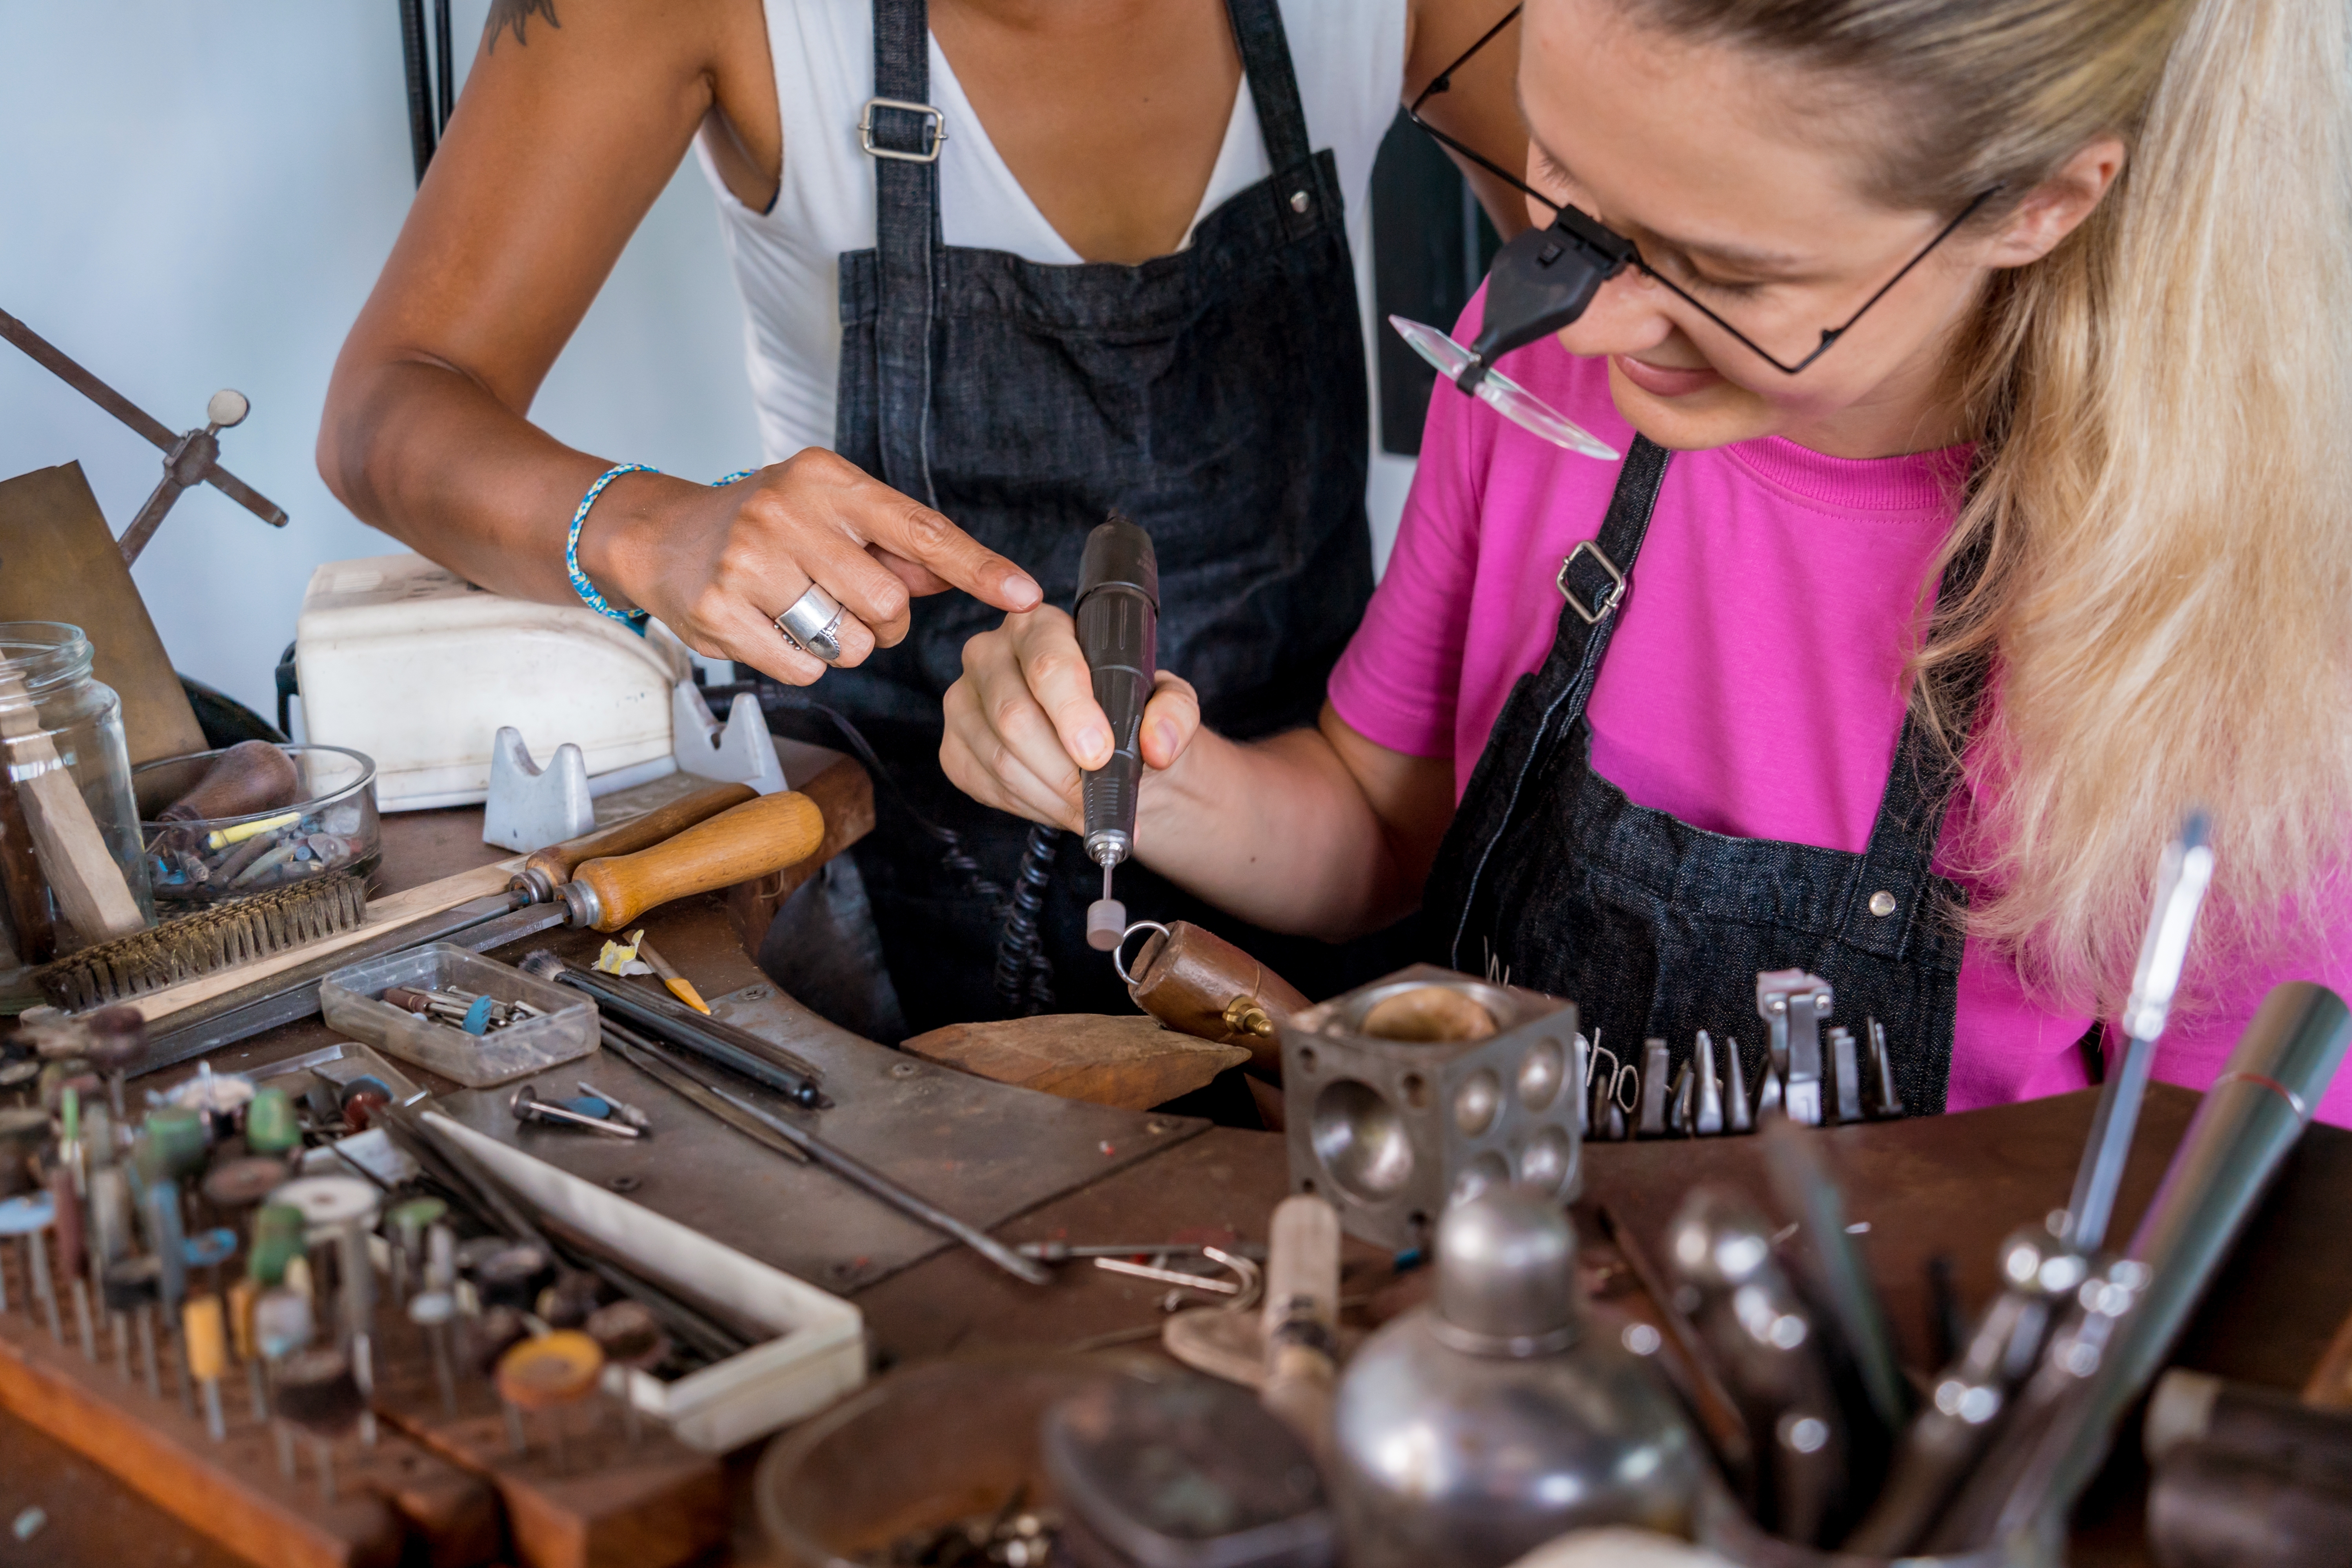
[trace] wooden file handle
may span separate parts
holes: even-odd
[[[688,827],[659,844],[627,856],[592,859],[577,867],[572,880],[594,895],[596,902],[595,930],[615,931],[659,904],[693,894],[712,891],[782,870],[816,853],[825,834],[823,815],[816,804],[797,791],[763,796],[735,806]]]
[[[184,821],[246,816],[291,805],[300,795],[300,783],[295,763],[281,749],[266,742],[247,741],[226,750],[190,791],[157,814],[158,821]]]
[[[681,831],[737,805],[758,798],[748,784],[711,784],[689,792],[639,817],[535,851],[524,861],[524,872],[538,871],[550,889],[573,879],[578,867],[594,858],[629,855],[662,843]]]

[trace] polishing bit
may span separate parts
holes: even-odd
[[[1097,950],[1116,949],[1129,926],[1124,906],[1113,897],[1113,870],[1132,853],[1141,773],[1140,734],[1143,712],[1154,686],[1159,588],[1155,552],[1146,531],[1115,511],[1085,542],[1075,615],[1077,637],[1091,674],[1094,696],[1110,723],[1114,752],[1102,768],[1085,773],[1083,795],[1086,852],[1103,870],[1103,896],[1087,910],[1087,942]]]

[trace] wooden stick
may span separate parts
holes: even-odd
[[[0,737],[13,742],[10,756],[34,848],[67,921],[83,945],[130,934],[144,929],[147,921],[74,779],[46,732],[20,676],[0,672]]]

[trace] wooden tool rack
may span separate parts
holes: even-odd
[[[518,1463],[505,1454],[503,1430],[474,1406],[445,1425],[428,1384],[389,1386],[388,1463],[414,1462],[408,1514],[388,1479],[382,1509],[320,1510],[313,1483],[285,1488],[268,1453],[224,1478],[200,1425],[185,1418],[167,1382],[160,1409],[106,1368],[89,1380],[69,1328],[62,1351],[16,1313],[0,1338],[0,1523],[29,1503],[50,1513],[29,1562],[104,1562],[108,1568],[222,1562],[207,1533],[253,1562],[373,1562],[352,1544],[368,1531],[332,1519],[392,1517],[412,1553],[446,1542],[450,1562],[772,1562],[751,1523],[747,1494],[757,1446],[719,1464],[648,1448],[634,1457],[583,1444],[572,1477],[552,1477],[543,1454]],[[2065,1201],[2095,1096],[2087,1092],[1958,1116],[1823,1130],[1824,1152],[1839,1175],[1906,1365],[1929,1364],[1927,1259],[1948,1256],[1965,1306],[1990,1295],[1997,1243],[2010,1229]],[[2343,1245],[2343,1215],[2352,1212],[2352,1132],[2311,1129],[2179,1347],[2179,1363],[2285,1390],[2300,1390],[2352,1307],[2352,1248]],[[1066,1267],[1050,1287],[1025,1287],[959,1247],[854,1292],[879,1366],[987,1347],[1065,1347],[1154,1337],[1159,1288],[1088,1268]],[[1264,1239],[1266,1220],[1288,1184],[1284,1142],[1276,1135],[1218,1127],[1000,1226],[1005,1239]],[[1587,1190],[1579,1215],[1588,1264],[1608,1305],[1637,1317],[1647,1309],[1590,1214],[1601,1203],[1654,1246],[1683,1190],[1698,1179],[1752,1184],[1760,1154],[1752,1139],[1588,1145]],[[747,952],[787,887],[681,900],[646,921],[663,952],[710,998],[761,982]],[[2070,1560],[2080,1568],[2143,1563],[2144,1471],[2136,1450],[2117,1453],[2078,1513]],[[479,841],[479,811],[457,810],[387,817],[384,874],[397,889],[499,858]],[[2151,1088],[2115,1224],[2128,1235],[2195,1106],[2196,1096],[2158,1083]],[[1349,1295],[1374,1294],[1376,1312],[1399,1310],[1425,1289],[1426,1276],[1390,1277],[1386,1259],[1350,1243]],[[332,1037],[313,1019],[215,1056],[222,1070],[310,1048]],[[464,1524],[488,1498],[503,1531],[499,1558],[467,1557]],[[273,1534],[262,1546],[180,1521],[235,1509]],[[133,1532],[121,1523],[136,1493],[164,1506]],[[319,1556],[285,1555],[280,1539],[318,1542]],[[110,1472],[94,1484],[75,1476],[90,1460]]]

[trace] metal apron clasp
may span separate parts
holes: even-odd
[[[865,101],[858,124],[862,148],[869,156],[921,163],[936,163],[948,135],[941,110],[929,104],[875,97]],[[875,111],[879,109],[898,110],[929,118],[928,151],[904,152],[879,145],[875,139]]]

